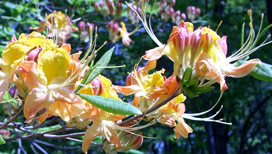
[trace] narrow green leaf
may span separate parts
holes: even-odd
[[[47,127],[39,128],[32,131],[34,132],[42,132],[40,133],[51,131],[56,130],[61,128],[61,125],[57,124],[58,125],[55,125]]]
[[[129,154],[143,154],[145,153],[135,149],[131,149],[127,151],[124,153]]]
[[[0,145],[7,143],[6,142],[2,137],[2,135],[0,135]]]
[[[114,50],[114,47],[113,47],[104,54],[95,65],[88,70],[87,74],[84,78],[81,83],[82,84],[78,86],[76,90],[75,89],[76,94],[80,89],[82,89],[83,86],[82,85],[85,85],[89,83],[103,71],[104,69],[103,67],[107,66],[110,61],[112,54]]]
[[[100,96],[83,94],[79,94],[80,98],[81,97],[93,105],[99,108],[108,112],[115,113],[113,114],[130,115],[139,115],[143,113],[139,110],[139,109],[132,105],[128,103],[127,103],[117,100],[110,98]]]
[[[244,34],[245,22],[244,22],[242,26],[241,35],[241,48],[243,46],[244,42]]]

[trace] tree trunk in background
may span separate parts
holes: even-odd
[[[266,0],[266,4],[267,12],[268,20],[269,24],[272,24],[272,0]],[[272,33],[272,29],[270,29],[271,34]]]
[[[223,15],[225,11],[225,5],[227,2],[227,0],[213,0],[214,4],[214,13],[217,15]]]

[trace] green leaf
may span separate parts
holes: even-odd
[[[32,131],[34,132],[41,132],[41,133],[55,130],[60,129],[62,126],[58,124],[59,125],[55,125],[47,127],[39,128]]]
[[[0,145],[7,143],[6,142],[2,137],[2,135],[0,135]]]
[[[127,103],[117,100],[110,98],[100,96],[83,94],[79,94],[80,98],[81,97],[93,105],[105,111],[110,112],[115,114],[128,115],[139,115],[143,113],[139,110],[139,109],[132,105],[128,103]]]
[[[112,55],[114,50],[114,47],[113,47],[104,54],[95,65],[88,70],[87,74],[84,78],[81,83],[82,84],[78,86],[76,90],[75,91],[76,94],[83,86],[82,85],[87,85],[89,83],[103,71],[105,66],[107,66],[110,61]]]
[[[183,75],[182,80],[182,85],[186,87],[191,78],[192,72],[192,67],[190,66],[188,67],[187,67]]]
[[[99,136],[95,137],[95,138],[92,142],[99,144],[103,144],[103,141],[102,136]]]
[[[131,149],[127,151],[124,153],[129,154],[143,154],[145,153],[135,149]]]
[[[251,72],[250,75],[251,75],[255,78],[263,81],[268,81],[272,82],[272,65],[268,64],[262,62],[262,64],[257,64]]]

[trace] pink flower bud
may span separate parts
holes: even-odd
[[[116,14],[115,13],[115,9],[114,11],[115,6],[113,1],[111,0],[107,0],[106,3],[109,10],[112,15]]]
[[[80,21],[79,25],[78,23],[78,28],[79,32],[80,32],[84,31],[85,27],[85,22],[84,21]]]
[[[104,89],[103,85],[97,76],[91,83],[93,87],[94,96],[95,95],[101,95],[103,93]]]
[[[197,15],[200,15],[201,11],[200,8],[197,8],[195,11],[196,16]]]
[[[181,19],[184,20],[186,20],[186,14],[184,13],[181,14]]]
[[[111,20],[107,25],[107,29],[110,31],[112,31],[113,26],[114,22],[114,20]]]
[[[90,34],[90,30],[94,30],[94,25],[88,22],[87,25],[87,30]]]
[[[114,23],[113,27],[113,31],[116,32],[118,32],[120,27],[119,28],[119,24],[117,22],[115,23]]]
[[[40,47],[36,48],[35,48],[31,50],[28,54],[26,59],[29,61],[32,61],[37,62],[38,57],[39,53],[42,51],[42,48]]]
[[[100,7],[104,7],[105,6],[105,2],[103,1],[100,2]]]
[[[100,7],[97,1],[96,3],[95,1],[94,6],[95,10],[98,11],[100,10]]]
[[[175,12],[173,8],[170,8],[168,13],[169,13],[170,16],[173,16]]]
[[[181,13],[180,10],[179,10],[175,12],[175,17],[180,16]]]

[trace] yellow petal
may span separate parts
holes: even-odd
[[[47,85],[56,83],[61,82],[67,77],[69,71],[70,63],[69,55],[68,55],[67,51],[61,48],[59,48],[55,50],[50,51],[52,50],[47,51],[43,50],[40,54],[38,60],[38,66],[37,66],[39,73],[47,78]]]

